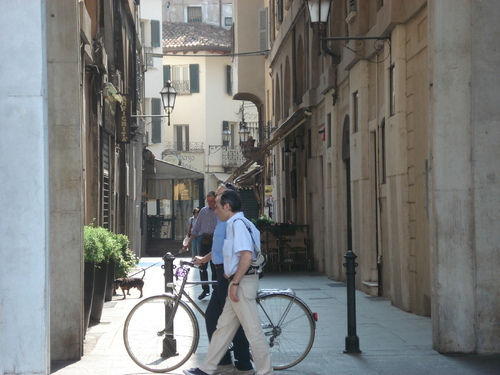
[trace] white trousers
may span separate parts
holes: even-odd
[[[240,324],[242,325],[246,336],[249,342],[252,353],[252,357],[256,367],[258,375],[268,375],[273,374],[273,372],[268,344],[261,326],[256,299],[257,293],[259,286],[259,279],[258,275],[246,275],[240,281],[237,292],[238,302],[234,302],[227,296],[224,308],[222,313],[218,320],[217,328],[212,337],[205,360],[199,367],[203,371],[212,375],[215,371],[219,362],[226,352]]]

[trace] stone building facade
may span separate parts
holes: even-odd
[[[495,79],[492,75],[496,53],[488,39],[498,28],[495,18],[500,8],[494,1],[333,1],[324,28],[312,27],[306,1],[295,0],[246,2],[234,0],[235,45],[258,45],[267,54],[258,60],[264,70],[265,85],[256,88],[254,74],[239,67],[235,96],[251,98],[261,111],[261,127],[270,135],[258,145],[262,151],[253,159],[265,165],[262,178],[272,187],[276,221],[291,221],[310,226],[310,255],[314,268],[338,280],[345,279],[344,256],[350,249],[357,255],[356,286],[367,294],[384,297],[405,311],[433,317],[434,348],[440,352],[499,353],[498,304],[500,297],[493,275],[500,265],[498,250],[499,185],[497,180],[499,152],[492,139],[498,139]],[[260,28],[244,40],[238,40],[238,23],[246,23],[250,15]]]
[[[143,96],[142,74],[144,63],[138,28],[139,1],[123,0],[110,2],[98,0],[72,1],[47,0],[15,2],[2,12],[2,50],[8,58],[0,72],[3,83],[0,92],[0,106],[4,120],[14,125],[6,127],[0,150],[5,167],[0,173],[3,186],[0,202],[4,214],[0,223],[2,264],[4,269],[0,277],[1,288],[0,361],[2,373],[50,373],[51,360],[79,359],[83,354],[85,331],[83,312],[84,279],[83,226],[92,222],[129,237],[131,249],[139,251],[141,242],[140,216],[142,171],[143,167],[141,132],[132,116],[143,111],[141,100]]]

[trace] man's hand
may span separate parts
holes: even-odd
[[[206,263],[208,263],[211,259],[211,252],[206,255],[202,257],[200,256],[195,256],[192,261],[196,264],[194,265],[200,265]]]
[[[237,296],[237,293],[239,286],[234,284],[235,283],[230,283],[229,289],[229,293],[230,299],[234,302],[239,302],[239,300]]]
[[[229,296],[233,302],[238,302],[237,294],[237,290],[239,286],[234,284],[239,284],[239,283],[246,273],[250,266],[252,259],[252,252],[244,250],[240,252],[240,258],[237,271],[233,276],[234,282],[230,283],[229,289]]]
[[[203,260],[204,257],[196,256],[195,256],[192,261],[193,261],[195,265],[200,265],[204,263]]]

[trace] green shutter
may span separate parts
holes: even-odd
[[[152,133],[151,137],[152,143],[160,143],[161,141],[161,118],[157,117],[153,117],[152,124]],[[156,98],[152,98],[152,115],[161,115],[162,113],[162,106],[161,99]]]
[[[152,47],[161,47],[160,40],[160,22],[157,20],[151,20],[151,43]]]
[[[232,66],[228,65],[226,67],[226,77],[227,93],[228,95],[232,95],[232,80],[231,67]]]
[[[190,64],[189,66],[190,92],[193,93],[199,93],[200,91],[199,76],[199,64]]]
[[[163,83],[162,88],[166,81],[171,80],[171,66],[169,65],[164,65],[163,68]]]
[[[242,211],[244,212],[247,219],[259,219],[259,212],[260,206],[256,197],[255,189],[246,188],[244,189],[239,189],[239,192],[242,204]]]

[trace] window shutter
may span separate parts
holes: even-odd
[[[163,83],[164,85],[166,81],[171,80],[171,69],[170,65],[164,65],[163,68]]]
[[[266,8],[260,8],[259,11],[259,50],[263,51],[268,49],[268,42],[267,38],[268,34],[268,9]]]
[[[190,64],[189,67],[190,90],[191,93],[199,93],[200,91],[199,76],[199,64]]]
[[[161,141],[161,118],[157,117],[153,117],[152,124],[152,143],[160,143]],[[161,115],[162,107],[161,99],[156,98],[152,98],[152,115]]]
[[[157,20],[151,20],[151,46],[156,47],[161,47],[160,40],[160,22]]]
[[[231,67],[232,66],[228,65],[226,67],[226,82],[227,88],[226,86],[227,93],[228,95],[232,95],[232,72]]]

